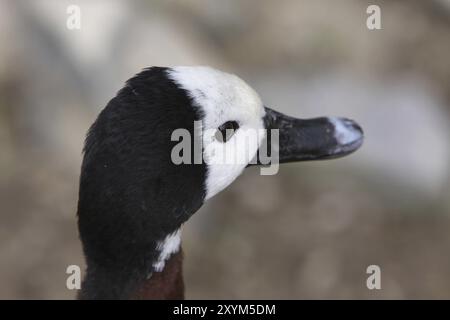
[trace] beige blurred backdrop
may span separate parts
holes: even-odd
[[[76,224],[76,208],[82,145],[86,131],[98,113],[128,78],[146,66],[208,65],[238,74],[258,91],[268,106],[297,117],[344,116],[355,119],[364,127],[366,139],[364,146],[356,154],[334,161],[283,165],[277,176],[260,176],[257,168],[247,170],[233,185],[207,203],[184,227],[186,298],[272,298],[276,299],[353,298],[450,298],[450,141],[450,2],[445,0],[410,1],[312,0],[215,0],[126,1],[98,0],[0,0],[0,299],[73,299],[76,293],[65,288],[66,266],[73,264],[84,265]],[[67,7],[70,3],[81,7],[81,30],[66,29]],[[368,30],[366,9],[370,3],[381,7],[381,30]],[[381,268],[381,290],[368,290],[366,268],[373,263]]]

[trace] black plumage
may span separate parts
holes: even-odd
[[[176,230],[202,205],[205,195],[205,178],[207,169],[205,164],[173,164],[170,157],[172,148],[178,142],[170,140],[173,129],[186,128],[194,139],[194,120],[200,120],[202,115],[186,92],[169,79],[166,68],[153,67],[145,70],[130,79],[101,112],[89,131],[85,142],[84,155],[81,171],[78,208],[78,224],[87,264],[86,276],[79,297],[83,299],[127,298],[152,271],[152,265],[158,257],[157,242]]]

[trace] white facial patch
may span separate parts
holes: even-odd
[[[181,238],[181,231],[180,229],[168,235],[167,235],[165,239],[159,242],[158,243],[156,249],[160,252],[157,262],[153,263],[153,267],[155,272],[161,272],[165,266],[165,262],[169,259],[172,254],[176,253],[180,250]]]
[[[361,138],[361,132],[356,129],[351,125],[346,123],[347,119],[333,117],[329,117],[328,120],[333,124],[334,128],[334,135],[337,142],[342,145],[346,145],[354,142]]]
[[[208,67],[174,67],[169,72],[169,77],[182,88],[186,90],[193,100],[195,104],[203,112],[202,127],[203,158],[208,165],[208,171],[206,181],[206,200],[218,193],[226,187],[240,175],[248,163],[255,155],[265,135],[263,130],[264,126],[262,119],[265,113],[261,99],[255,91],[237,76],[219,71]],[[215,130],[227,121],[236,121],[239,125],[233,136],[225,143],[217,139],[214,134]],[[252,130],[258,132],[257,139],[249,138],[249,134]],[[242,155],[248,155],[248,161],[242,161]],[[236,161],[223,161],[225,153],[227,160],[236,159]]]

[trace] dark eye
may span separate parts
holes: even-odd
[[[215,134],[216,139],[221,142],[224,143],[228,141],[234,134],[237,129],[239,129],[239,124],[235,121],[228,121],[219,126]]]

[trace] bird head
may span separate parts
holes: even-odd
[[[231,184],[248,165],[274,164],[296,161],[334,158],[354,152],[363,142],[362,129],[352,120],[337,118],[296,119],[265,107],[258,94],[239,77],[207,67],[177,67],[169,68],[153,67],[144,70],[129,80],[101,112],[89,131],[86,139],[80,181],[78,211],[80,235],[88,265],[88,274],[101,269],[117,275],[145,270],[150,273],[161,268],[160,260],[167,256],[179,240],[174,236],[181,225],[209,199]]]

